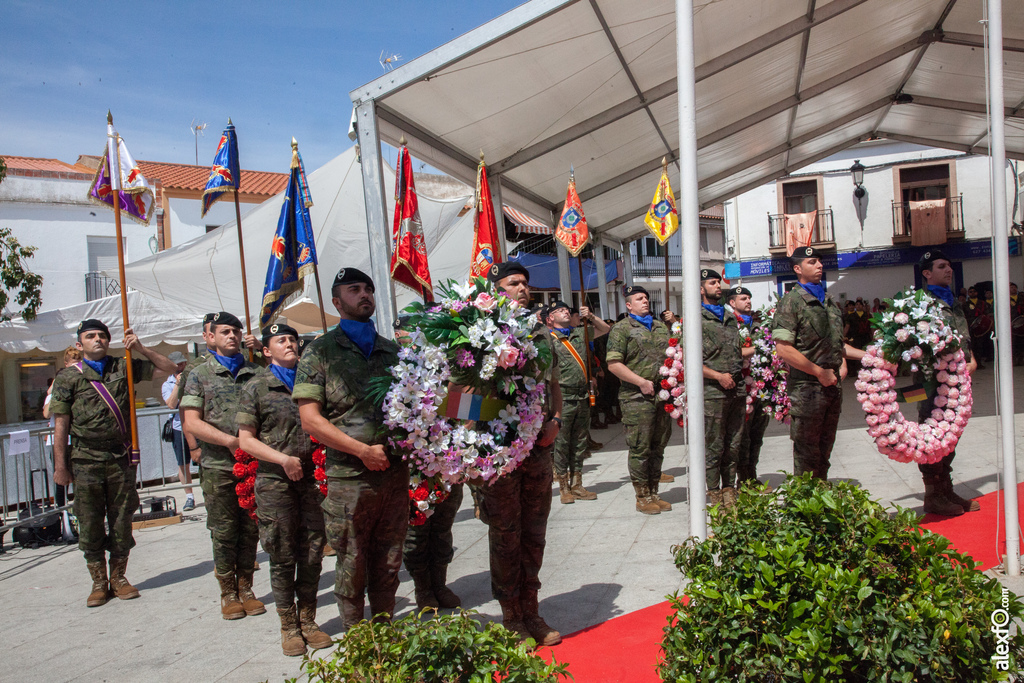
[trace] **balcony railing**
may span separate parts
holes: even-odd
[[[829,209],[818,209],[810,245],[834,244],[833,217],[833,210]],[[786,248],[786,214],[768,214],[770,237],[770,248]]]
[[[121,290],[118,280],[114,278],[109,278],[98,272],[90,272],[85,274],[86,296],[86,300],[91,301],[119,294]]]
[[[912,230],[910,202],[892,202],[893,230],[893,242],[904,242],[911,240]],[[947,239],[963,238],[965,234],[962,199],[962,192],[960,196],[948,198],[946,202],[946,233]]]
[[[634,277],[665,277],[665,255],[634,255],[632,257],[632,268]],[[677,276],[681,274],[682,256],[678,255],[669,255],[668,260],[669,275],[673,275]]]

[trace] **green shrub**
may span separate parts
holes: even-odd
[[[891,515],[862,489],[842,482],[827,484],[807,476],[790,479],[773,493],[742,492],[737,506],[727,511],[720,506],[711,512],[712,539],[674,547],[676,567],[693,582],[687,587],[688,604],[678,595],[674,597],[675,621],[664,629],[665,660],[659,671],[663,681],[970,681],[1007,680],[1008,674],[996,667],[997,641],[992,629],[993,613],[1007,605],[1002,615],[1019,622],[1024,605],[996,581],[977,571],[972,560],[950,548],[946,539],[920,528],[915,512],[902,509]],[[1024,660],[1024,635],[1018,632],[1002,642],[1006,650],[1005,671],[1016,677]]]
[[[572,678],[565,664],[547,663],[529,650],[535,643],[521,644],[516,634],[495,623],[482,624],[471,616],[475,612],[463,611],[455,614],[434,616],[433,610],[428,609],[418,614],[411,614],[391,623],[363,621],[350,629],[330,657],[322,659],[306,656],[303,661],[304,677],[311,681],[377,683],[493,683],[497,680],[507,683],[531,683]]]

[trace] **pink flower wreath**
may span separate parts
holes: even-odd
[[[935,380],[938,384],[931,416],[922,423],[907,420],[898,409],[895,381],[897,365],[884,359],[880,340],[867,348],[855,386],[858,392],[857,398],[866,414],[869,435],[873,437],[880,452],[898,462],[936,463],[953,451],[972,413],[972,400],[971,381],[962,349],[938,355],[935,367]]]

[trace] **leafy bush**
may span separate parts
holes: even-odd
[[[471,616],[473,612],[467,611],[434,617],[433,610],[428,609],[418,614],[412,614],[392,622],[363,621],[350,629],[329,658],[304,657],[303,666],[306,678],[311,681],[377,683],[493,683],[497,680],[507,683],[531,683],[572,678],[565,664],[547,663],[529,650],[535,643],[521,644],[516,634],[495,623],[482,624]]]
[[[972,559],[951,549],[947,540],[918,526],[916,513],[902,509],[891,515],[859,487],[843,483],[825,483],[806,476],[790,479],[773,493],[743,491],[734,509],[715,508],[711,513],[712,539],[674,547],[676,566],[693,581],[686,590],[690,601],[674,596],[675,621],[664,629],[665,660],[659,672],[664,681],[991,681],[1019,675],[1024,656],[1024,635],[1018,632],[1001,641],[1006,653],[1003,670],[997,667],[997,640],[992,628],[996,610],[1019,623],[1024,603],[974,568]]]

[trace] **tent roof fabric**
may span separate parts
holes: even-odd
[[[662,156],[675,161],[679,148],[675,50],[675,1],[651,0],[642,4],[604,0],[533,0],[349,93],[355,105],[374,99],[382,138],[393,144],[404,133],[415,155],[463,180],[473,176],[477,149],[486,151],[491,174],[501,174],[503,200],[542,222],[561,211],[567,170],[572,165],[591,229],[610,241],[630,240],[643,233],[642,220],[659,176]],[[988,153],[982,0],[696,0],[694,7],[699,193],[701,210],[870,138],[881,137],[970,153]],[[1024,159],[1024,14],[1007,2],[1004,23],[1007,157]]]

